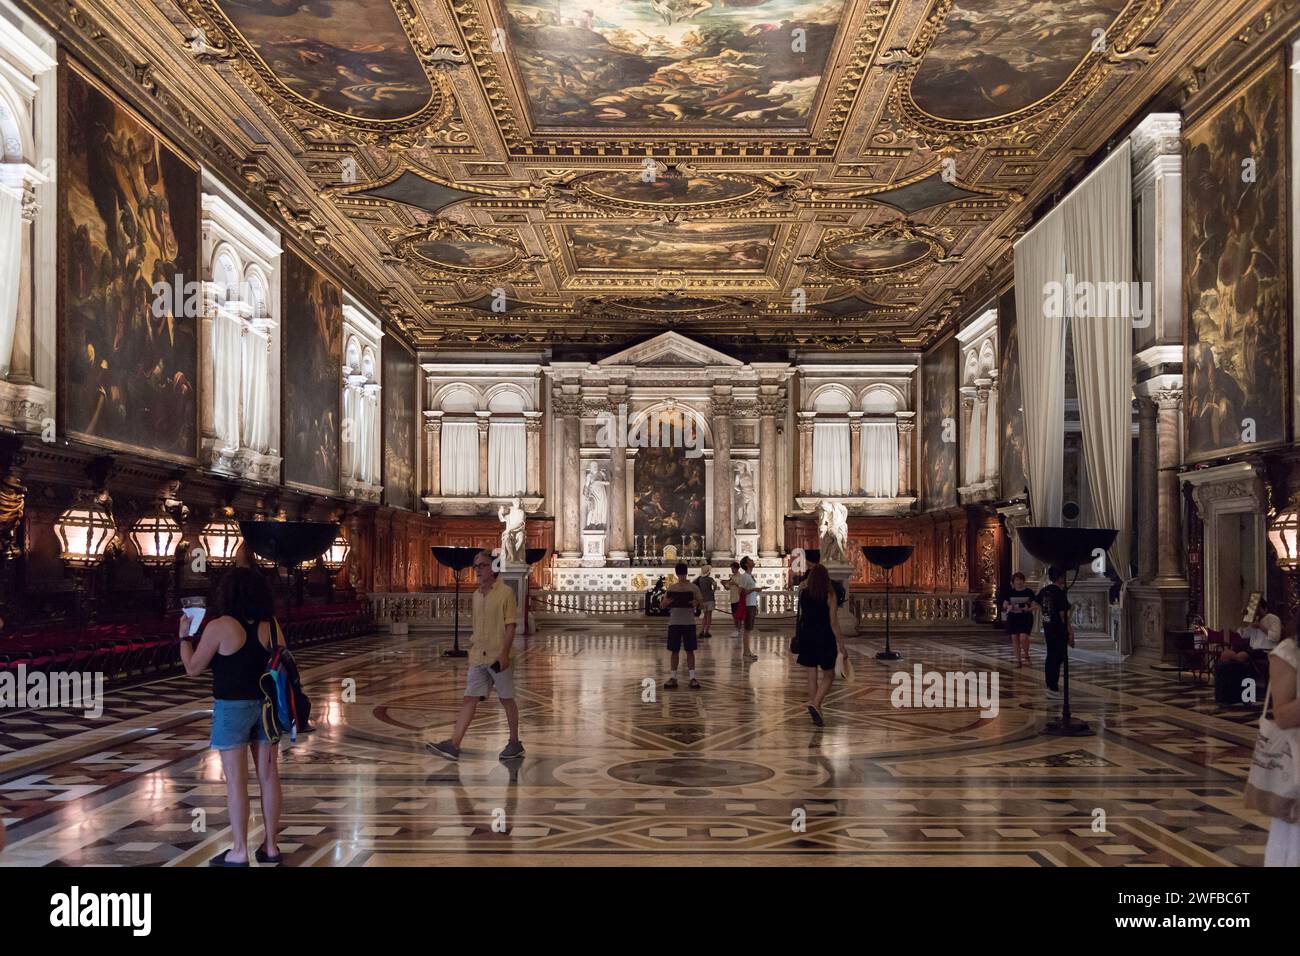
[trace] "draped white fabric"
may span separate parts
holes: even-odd
[[[478,493],[478,422],[444,421],[441,440],[441,458],[440,469],[443,495],[473,495]]]
[[[1014,245],[1014,273],[1019,357],[1025,437],[1025,454],[1032,523],[1052,526],[1061,524],[1064,440],[1065,316],[1045,314],[1044,303],[1050,283],[1063,281],[1065,273],[1063,216],[1058,206]]]
[[[212,319],[213,401],[213,426],[221,448],[233,451],[240,447],[241,376],[244,362],[242,335],[243,327],[240,318],[219,311]]]
[[[868,497],[897,497],[899,469],[899,448],[897,422],[893,421],[885,422],[863,421],[862,428],[860,473],[865,493]]]
[[[1077,287],[1086,282],[1093,293],[1091,307],[1071,316],[1086,479],[1094,520],[1097,526],[1120,530],[1111,551],[1111,566],[1123,579],[1129,577],[1131,435],[1132,305],[1126,296],[1131,287],[1131,147],[1127,140],[1065,200],[1064,247],[1067,272]],[[1102,290],[1124,290],[1124,298],[1098,294]]]
[[[378,452],[379,442],[379,386],[374,384],[344,386],[344,421],[349,423],[347,437],[351,438],[351,447],[344,441],[344,470],[353,480],[368,484],[378,484],[379,478]]]
[[[357,431],[355,389],[345,382],[342,394],[340,449],[341,467],[343,475],[350,479],[356,479],[356,449],[355,444]]]
[[[851,448],[850,427],[848,422],[819,422],[814,423],[813,449],[812,490],[814,494],[847,495],[851,494]]]
[[[527,455],[525,423],[509,421],[491,421],[489,427],[488,450],[488,467],[489,495],[496,497],[506,497],[524,494],[526,490],[526,475]]]
[[[269,409],[270,390],[269,373],[269,342],[266,336],[257,332],[249,332],[243,338],[243,349],[243,442],[245,446],[260,453],[266,453],[270,446]]]
[[[0,378],[7,376],[10,370],[17,319],[17,310],[22,262],[22,233],[23,227],[21,198],[13,191],[0,186]]]
[[[968,485],[980,482],[984,477],[981,466],[982,449],[985,433],[983,404],[976,398],[972,406],[968,430],[965,440],[966,449],[965,480]]]

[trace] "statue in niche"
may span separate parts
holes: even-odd
[[[734,482],[734,496],[736,523],[736,528],[744,530],[757,528],[757,520],[755,478],[752,464],[748,462],[738,462]]]
[[[847,507],[841,503],[823,499],[819,505],[819,535],[822,564],[847,562]]]
[[[586,516],[583,530],[605,530],[608,522],[608,497],[609,479],[599,463],[591,461],[585,474],[582,492],[586,508]]]
[[[502,505],[498,511],[498,518],[504,525],[501,541],[501,552],[504,563],[508,565],[525,565],[526,523],[526,515],[522,507],[521,498],[515,497],[508,506]]]

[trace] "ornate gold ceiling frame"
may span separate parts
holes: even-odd
[[[431,172],[427,167],[411,161],[402,153],[396,153],[397,162],[390,170],[378,178],[362,183],[340,183],[322,187],[320,195],[337,203],[380,208],[396,206],[433,216],[438,216],[457,205],[482,199],[527,200],[528,186],[513,188],[502,185],[484,185],[460,182]],[[437,212],[397,200],[379,196],[367,196],[359,194],[394,184],[408,172],[428,182],[448,189],[471,194],[439,208]]]
[[[761,129],[694,129],[650,137],[639,131],[617,132],[595,127],[539,131],[531,122],[522,78],[518,75],[513,57],[505,52],[494,52],[489,37],[492,29],[507,29],[493,20],[490,29],[484,25],[477,0],[452,0],[451,6],[467,52],[506,147],[514,158],[536,157],[697,156],[754,157],[787,160],[803,157],[832,158],[867,74],[872,65],[894,5],[888,0],[845,0],[845,9],[827,60],[827,73],[839,73],[838,83],[828,76],[821,85],[806,128],[763,136]],[[498,17],[503,12],[500,0],[482,0]],[[844,25],[860,22],[856,37],[850,37]],[[851,46],[851,54],[841,56]]]
[[[813,190],[808,204],[813,208],[843,208],[857,200],[866,200],[859,207],[882,208],[910,215],[942,207],[968,208],[973,205],[1009,205],[1023,201],[1024,197],[1019,191],[967,183],[954,176],[948,184],[954,187],[976,195],[938,202],[932,205],[909,211],[901,207],[873,197],[880,194],[896,191],[926,180],[937,174],[942,174],[944,166],[941,162],[886,185],[863,188],[848,187],[846,192],[834,192],[839,187],[831,185]]]
[[[392,264],[408,268],[426,280],[475,281],[496,280],[505,282],[533,275],[531,267],[546,260],[542,257],[530,255],[522,241],[513,230],[464,224],[444,219],[439,219],[417,229],[404,230],[380,229],[393,249]],[[418,246],[431,242],[477,242],[497,246],[511,251],[514,257],[503,263],[486,267],[472,267],[428,258],[418,253]]]
[[[430,85],[430,99],[419,111],[393,120],[367,119],[349,115],[311,101],[288,87],[268,65],[220,7],[217,0],[175,0],[181,10],[199,30],[210,59],[229,63],[251,89],[284,118],[309,117],[324,131],[345,130],[364,143],[392,146],[411,146],[436,138],[438,131],[448,124],[455,112],[456,102],[450,85],[443,73],[445,67],[464,61],[463,54],[433,40],[420,12],[411,0],[391,0],[391,6]]]
[[[1035,143],[1043,129],[1077,108],[1115,67],[1140,65],[1155,54],[1152,48],[1140,45],[1140,40],[1171,0],[1130,0],[1106,30],[1105,52],[1090,51],[1082,57],[1062,84],[1040,100],[1007,114],[975,120],[957,120],[935,116],[921,109],[912,98],[911,87],[954,1],[938,0],[908,47],[889,51],[881,57],[881,65],[897,67],[897,76],[887,97],[887,109],[903,134],[922,143],[927,148],[950,152],[1005,140],[1021,146]],[[872,137],[878,142],[887,142],[893,134],[885,130]]]
[[[823,232],[815,255],[798,257],[795,264],[809,266],[821,274],[860,282],[912,272],[928,264],[956,261],[960,258],[952,256],[949,250],[955,236],[954,230],[950,227],[937,228],[918,225],[906,219],[856,229],[844,230],[834,229]],[[861,270],[849,269],[832,261],[829,256],[836,249],[849,244],[879,242],[883,240],[908,242],[917,241],[927,244],[927,252],[917,258],[890,266]]]
[[[616,167],[593,171],[564,169],[543,170],[535,188],[546,196],[545,211],[548,220],[554,221],[635,217],[668,221],[707,219],[721,216],[746,218],[750,215],[792,220],[797,217],[796,201],[807,188],[802,182],[800,173],[776,173],[758,174],[729,170],[702,170],[679,163],[675,170],[666,170],[658,175],[682,174],[738,184],[749,188],[743,195],[705,202],[672,203],[624,199],[598,192],[590,186],[591,180],[617,173],[636,179],[643,167]],[[593,217],[591,209],[601,214]]]

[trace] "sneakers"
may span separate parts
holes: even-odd
[[[670,689],[677,689],[678,685],[678,681],[674,676],[665,681],[663,687],[665,690]]]
[[[426,743],[426,749],[431,753],[435,754],[453,762],[458,761],[460,754],[460,749],[449,739],[437,743],[431,742]]]
[[[1045,694],[1049,699],[1058,700],[1062,698],[1063,696],[1062,692],[1058,689],[1050,688],[1046,688]]]
[[[701,685],[697,679],[693,678],[688,682],[688,687],[692,689],[700,689]]]
[[[515,740],[508,743],[498,757],[502,760],[521,758],[525,755],[525,750],[521,741]]]
[[[757,655],[753,654],[743,654],[743,660],[747,662],[754,662],[759,659]]]

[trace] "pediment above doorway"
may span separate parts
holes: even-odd
[[[632,366],[640,368],[678,368],[741,367],[745,364],[731,356],[672,331],[668,331],[600,360],[597,364],[602,367],[619,366]]]

